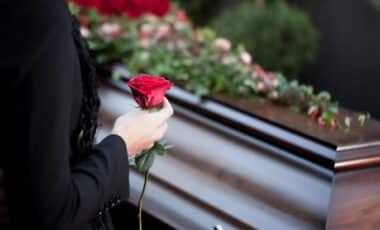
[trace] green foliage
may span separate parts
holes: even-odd
[[[136,167],[139,172],[144,173],[148,172],[152,166],[156,155],[163,156],[167,153],[167,150],[164,144],[160,142],[155,142],[153,147],[150,149],[145,151],[135,158]]]
[[[270,1],[247,1],[233,9],[226,9],[225,12],[213,20],[212,26],[220,34],[238,43],[243,43],[247,49],[254,55],[255,61],[261,64],[265,69],[280,71],[288,76],[297,77],[302,69],[307,64],[312,63],[315,58],[318,47],[318,34],[311,22],[310,18],[302,11],[280,0],[274,0]],[[259,2],[265,2],[260,4]]]
[[[177,0],[180,6],[184,8],[194,23],[198,25],[203,25],[207,24],[210,20],[220,12],[223,6],[223,0]]]
[[[123,15],[111,16],[105,21],[99,20],[100,16],[90,10],[79,10],[79,16],[86,17],[91,21],[81,27],[88,30],[88,42],[99,66],[122,62],[128,70],[128,74],[132,75],[142,73],[165,77],[182,87],[200,96],[220,92],[227,93],[232,96],[247,98],[265,98],[277,104],[285,105],[292,109],[309,115],[312,120],[317,120],[320,125],[332,127],[339,125],[337,118],[339,107],[328,92],[315,93],[312,86],[301,84],[296,80],[290,80],[280,73],[276,72],[267,72],[256,63],[252,62],[251,56],[243,46],[233,46],[228,40],[217,37],[215,32],[209,28],[194,28],[190,21],[178,16],[177,12],[174,8],[170,14],[162,18],[153,18],[148,15],[137,20],[131,20]],[[165,153],[165,145],[156,146],[150,151],[134,159],[139,171],[146,172],[151,167],[155,155],[161,155]],[[361,115],[357,120],[362,124],[370,117]],[[117,79],[121,76],[116,71],[112,76]],[[344,121],[347,127],[352,122]],[[278,1],[274,0],[271,4],[275,4]]]

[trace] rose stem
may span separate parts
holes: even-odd
[[[138,205],[138,214],[139,226],[139,230],[142,230],[142,210],[143,200],[145,192],[148,179],[149,175],[149,169],[145,172],[144,177],[144,181],[142,190],[139,198]]]

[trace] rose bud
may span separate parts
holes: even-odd
[[[232,46],[230,41],[227,39],[223,38],[219,38],[217,39],[216,39],[214,43],[216,47],[217,47],[224,51],[224,52],[228,52],[231,51]]]
[[[266,87],[264,83],[263,82],[259,82],[257,85],[257,88],[258,92],[263,93],[267,92],[266,91]]]
[[[148,75],[138,75],[130,80],[127,84],[131,88],[134,99],[138,103],[141,108],[146,109],[150,109],[162,105],[166,91],[170,89],[172,85],[172,83],[163,77],[156,77]]]
[[[90,30],[86,27],[82,27],[84,26],[80,27],[80,31],[81,35],[85,38],[89,38],[91,35],[91,34]]]
[[[251,55],[247,52],[245,52],[245,51],[240,54],[240,59],[244,65],[251,65],[252,61],[252,59]]]
[[[270,99],[276,101],[279,99],[279,95],[278,91],[275,90],[271,92],[269,96]]]
[[[255,65],[254,68],[257,73],[258,77],[261,78],[265,78],[267,74],[262,68],[260,65]]]
[[[280,84],[280,83],[278,79],[273,79],[272,83],[272,87],[274,88],[278,88]]]
[[[310,116],[312,120],[317,120],[315,119],[319,116],[320,112],[320,109],[316,107],[311,113]]]
[[[318,120],[318,124],[322,126],[325,126],[326,124],[322,117],[319,117]]]
[[[271,80],[273,79],[273,74],[271,73],[267,73],[266,77]]]

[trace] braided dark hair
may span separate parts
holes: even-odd
[[[97,121],[98,117],[100,102],[97,90],[98,90],[98,83],[96,75],[95,65],[90,53],[87,43],[82,36],[80,32],[80,26],[75,16],[72,16],[72,28],[73,37],[77,51],[78,52],[81,70],[83,94],[82,104],[80,114],[79,122],[77,127],[72,137],[72,141],[77,147],[82,156],[88,154],[93,145],[96,131],[98,125]]]

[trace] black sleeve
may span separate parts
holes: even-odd
[[[126,199],[128,195],[129,183],[128,179],[129,173],[128,158],[125,144],[119,136],[113,135],[106,138],[94,148],[90,156],[74,166],[70,165],[70,156],[71,148],[70,137],[72,130],[71,124],[76,121],[72,116],[78,102],[78,92],[80,80],[77,70],[77,54],[71,37],[66,35],[70,28],[63,21],[53,19],[58,16],[53,12],[46,16],[38,15],[39,19],[32,23],[28,22],[25,26],[38,25],[32,34],[27,34],[25,42],[35,41],[26,51],[28,57],[19,59],[19,72],[14,72],[16,81],[11,87],[13,94],[9,95],[8,100],[12,101],[12,105],[7,112],[13,116],[8,126],[11,130],[4,130],[10,133],[7,140],[9,149],[4,153],[5,176],[7,180],[8,193],[11,216],[12,224],[28,225],[33,229],[79,229],[90,222],[109,200],[116,196]],[[6,64],[2,64],[0,68],[0,75],[7,75],[12,74]],[[26,17],[19,20],[32,20]],[[53,24],[45,21],[52,20]],[[5,59],[1,63],[7,63]]]

